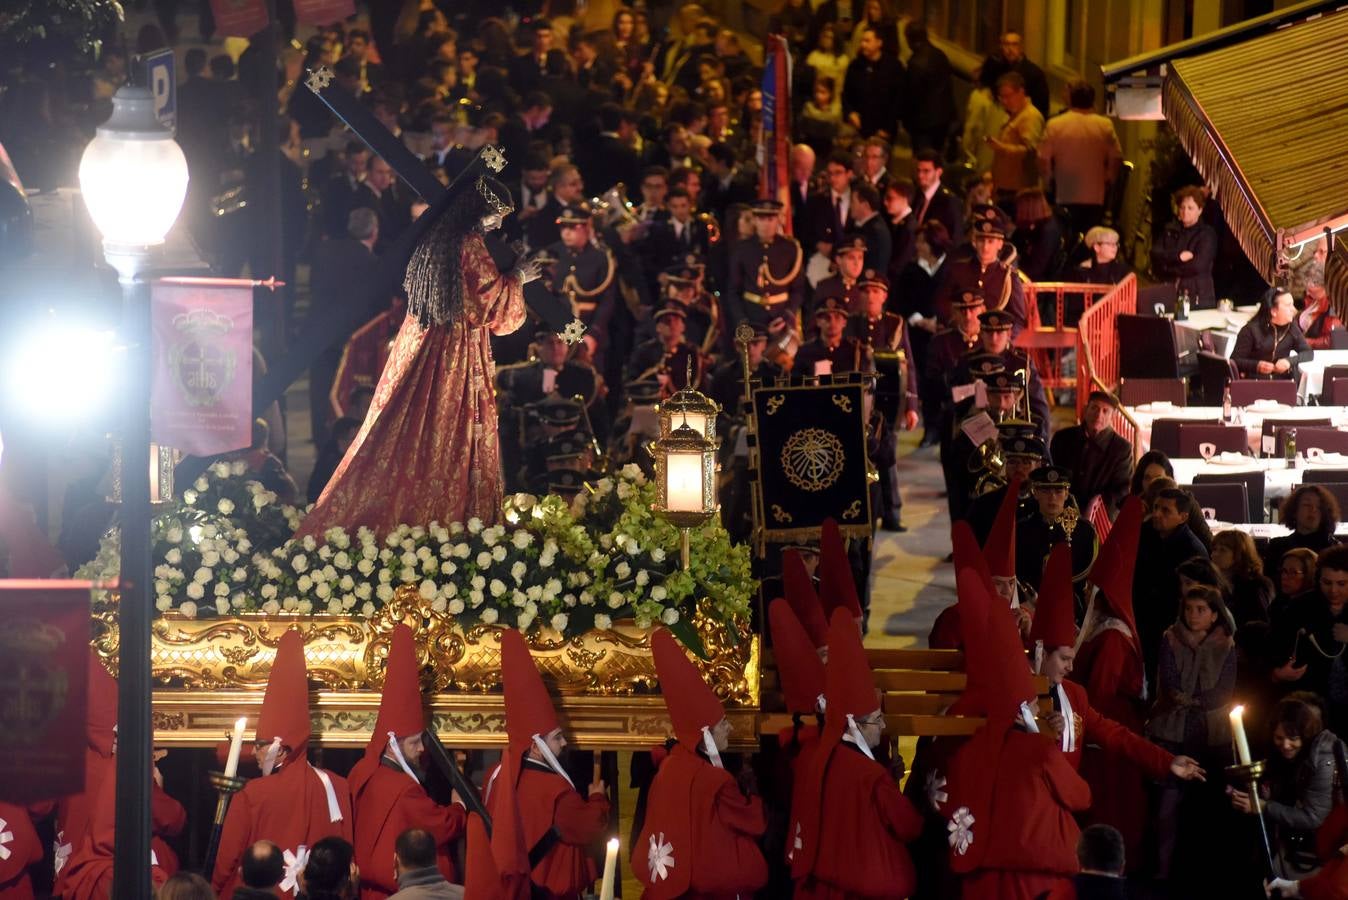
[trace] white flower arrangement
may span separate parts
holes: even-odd
[[[436,612],[455,616],[464,626],[479,623],[529,628],[537,624],[570,636],[626,618],[644,629],[663,622],[691,647],[701,645],[692,626],[694,601],[734,633],[746,617],[756,585],[750,576],[748,548],[732,546],[724,530],[713,522],[692,532],[692,569],[678,568],[679,532],[653,512],[656,488],[631,466],[568,503],[557,496],[510,495],[503,501],[502,524],[488,526],[476,517],[464,523],[401,525],[383,536],[363,527],[352,533],[340,527],[329,528],[320,539],[291,537],[304,512],[277,502],[275,495],[247,478],[242,463],[216,463],[200,476],[178,502],[155,520],[155,609],[187,617],[235,615],[242,612],[301,615],[322,614],[371,616],[405,584]],[[119,535],[114,531],[106,535],[97,558],[77,576],[109,581],[117,576]]]

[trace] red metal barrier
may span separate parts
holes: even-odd
[[[1112,527],[1112,523],[1101,498],[1097,495],[1091,501],[1086,512],[1086,517],[1096,532],[1098,540],[1102,542],[1107,538]]]
[[[1067,282],[1028,282],[1025,286],[1028,327],[1017,337],[1016,344],[1031,355],[1046,390],[1073,389],[1084,382],[1063,373],[1064,355],[1078,345],[1078,318],[1087,307],[1099,297],[1111,291],[1113,286]],[[1040,313],[1040,300],[1051,294],[1053,298],[1054,313],[1052,323],[1043,324]]]
[[[1078,375],[1077,410],[1079,416],[1083,414],[1090,390],[1103,390],[1117,396],[1119,385],[1119,349],[1116,322],[1118,314],[1135,314],[1137,298],[1137,279],[1131,274],[1085,310],[1080,319],[1077,336],[1077,359]],[[1134,442],[1136,426],[1125,413],[1117,417],[1115,428],[1125,439]]]

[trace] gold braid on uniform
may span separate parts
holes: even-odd
[[[1004,245],[1009,248],[1010,252],[1004,260],[998,259],[1004,268],[1004,279],[1000,294],[1000,298],[995,310],[1004,310],[1012,294],[1013,280],[1016,276],[1015,265],[1018,259],[1018,252],[1014,246],[1008,242]]]
[[[795,248],[795,260],[788,274],[781,279],[774,278],[771,273],[768,261],[763,259],[759,267],[759,286],[783,287],[791,283],[799,273],[803,262],[803,252],[800,243],[793,241]]]
[[[599,286],[588,291],[581,288],[573,272],[569,272],[563,281],[562,290],[572,297],[577,297],[587,299],[594,297],[604,292],[613,282],[616,271],[616,264],[611,251],[607,247],[603,248],[608,264],[608,271],[606,276]]]

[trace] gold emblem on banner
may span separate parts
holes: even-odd
[[[774,519],[780,523],[789,523],[793,521],[794,517],[783,509],[779,504],[773,503],[771,508]]]
[[[833,404],[845,412],[850,414],[852,411],[852,406],[851,399],[845,395],[841,394],[835,394],[832,398]]]
[[[770,416],[775,414],[785,401],[785,395],[778,394],[772,397],[768,398],[766,406],[766,413]]]
[[[54,655],[65,642],[65,635],[60,629],[35,619],[20,619],[6,624],[4,636],[0,641],[0,696],[7,698],[0,706],[0,744],[20,745],[42,740],[47,726],[65,711],[70,686],[68,676]]]
[[[836,482],[844,470],[845,450],[842,441],[831,432],[818,428],[807,428],[795,432],[786,442],[781,452],[781,464],[783,472],[791,483],[802,490],[816,492],[825,490]]]
[[[173,325],[178,334],[168,351],[168,363],[173,377],[187,403],[194,407],[207,407],[215,404],[234,379],[238,362],[234,351],[221,346],[219,339],[234,329],[234,319],[204,309],[196,309],[174,316]]]

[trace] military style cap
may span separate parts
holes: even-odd
[[[580,404],[572,400],[560,397],[551,397],[534,405],[535,414],[546,424],[559,427],[576,425],[580,419],[582,410]]]
[[[754,321],[746,323],[752,329],[753,335],[752,340],[766,339],[770,336],[767,327],[760,322]]]
[[[1000,438],[1004,442],[1018,438],[1039,438],[1039,429],[1035,423],[1019,419],[1003,419],[997,426]]]
[[[777,216],[783,211],[783,205],[780,201],[769,199],[762,199],[754,202],[751,208],[752,212],[755,216]]]
[[[1030,476],[1030,483],[1032,487],[1060,487],[1065,489],[1071,486],[1071,471],[1065,467],[1054,465],[1046,465],[1035,469]]]
[[[979,314],[978,318],[982,329],[991,332],[1010,331],[1013,325],[1013,320],[1010,314],[1002,310],[989,310]]]
[[[817,318],[828,315],[838,315],[846,318],[849,314],[847,307],[843,300],[837,297],[826,297],[819,301],[814,312],[814,317]]]
[[[555,223],[559,225],[575,225],[591,223],[591,214],[589,208],[580,204],[573,204],[563,207]]]
[[[984,378],[1003,373],[1005,369],[1005,362],[1000,355],[988,353],[976,353],[968,356],[966,362],[970,373],[976,377]]]
[[[623,387],[626,398],[630,401],[639,405],[648,405],[659,402],[661,392],[661,385],[658,380],[650,379],[644,379],[626,382]]]
[[[959,296],[952,301],[952,307],[956,309],[969,309],[986,304],[982,294],[976,291],[963,291]]]
[[[686,320],[687,314],[683,306],[678,304],[669,304],[657,310],[656,310],[653,316],[654,320],[658,322],[663,319],[669,317],[678,317]]]
[[[548,440],[545,445],[545,457],[549,462],[574,459],[583,455],[590,446],[589,437],[583,430],[576,429],[562,433]]]
[[[701,276],[705,272],[706,264],[699,254],[689,252],[684,258],[683,263],[685,267],[694,271],[697,276]]]
[[[1009,223],[1003,214],[998,210],[985,217],[975,216],[972,225],[973,237],[985,237],[1006,238],[1010,231]]]
[[[1009,457],[1022,457],[1038,459],[1043,459],[1046,455],[1046,448],[1042,439],[1032,436],[1017,436],[1010,439],[1003,437],[1001,441],[1003,455]]]
[[[680,263],[670,266],[663,270],[660,277],[665,283],[685,286],[695,284],[700,274],[697,268]]]
[[[991,393],[1003,393],[1018,392],[1024,389],[1023,380],[1019,373],[1003,372],[985,377],[979,376],[985,385],[986,390]]]
[[[833,256],[836,258],[846,253],[854,252],[865,254],[868,249],[864,239],[859,235],[855,235],[846,238],[835,246]]]
[[[889,280],[884,273],[871,269],[867,269],[858,281],[859,287],[878,287],[888,292],[890,288]]]

